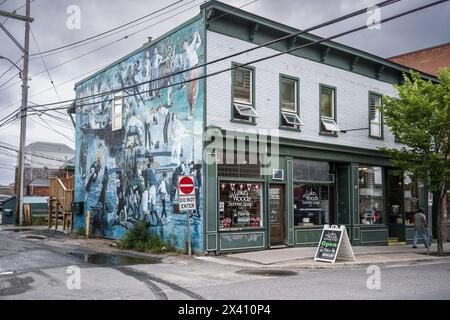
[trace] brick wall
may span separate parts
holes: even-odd
[[[439,68],[446,67],[450,67],[450,43],[445,45],[406,54],[395,57],[390,58],[391,61],[404,65],[408,67],[416,69],[429,74],[436,75]]]
[[[279,113],[279,74],[283,74],[298,77],[300,81],[300,117],[304,124],[300,132],[280,130],[280,136],[288,138],[372,149],[383,146],[388,147],[400,146],[395,141],[394,137],[387,127],[384,128],[384,140],[370,138],[368,130],[339,133],[338,137],[331,137],[319,135],[319,84],[331,85],[337,88],[337,123],[341,129],[362,128],[368,128],[368,97],[369,91],[395,96],[396,92],[391,84],[312,61],[290,55],[283,55],[276,58],[260,62],[254,65],[256,86],[255,95],[255,106],[260,117],[257,121],[256,129],[269,129],[278,128],[280,124]],[[255,129],[254,126],[230,122],[231,116],[231,76],[230,71],[207,79],[207,124],[219,126],[226,129],[236,130],[244,128]],[[252,47],[251,43],[217,33],[208,31],[207,38],[207,57],[208,61]],[[207,67],[207,74],[212,72],[230,67],[232,62],[243,63],[278,52],[268,48],[262,48],[246,54]]]

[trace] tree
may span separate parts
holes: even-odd
[[[443,201],[449,187],[450,173],[449,145],[450,131],[450,68],[439,69],[438,75],[439,83],[423,80],[417,72],[411,71],[410,75],[404,75],[404,83],[394,85],[398,92],[398,98],[388,97],[383,97],[383,104],[380,108],[384,115],[385,122],[397,138],[404,146],[398,149],[390,148],[380,148],[392,158],[393,165],[417,179],[425,182],[429,191],[433,193],[438,201],[438,215],[437,232],[438,254],[443,255],[443,235],[444,213]]]

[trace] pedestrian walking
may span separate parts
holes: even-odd
[[[429,245],[429,240],[427,234],[427,226],[426,217],[424,213],[424,209],[423,208],[419,208],[418,212],[414,215],[415,235],[414,233],[413,244],[413,248],[417,248],[417,238],[420,237],[423,239],[424,244],[427,249]]]

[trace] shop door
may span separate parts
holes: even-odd
[[[285,226],[284,219],[285,215],[284,208],[284,186],[280,185],[270,185],[269,190],[269,229],[270,245],[281,245],[285,244],[285,232],[284,228]]]

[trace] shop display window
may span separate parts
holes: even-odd
[[[383,224],[384,208],[383,181],[382,167],[378,167],[362,165],[359,168],[359,199],[360,221],[361,224]]]
[[[397,170],[393,169],[387,169],[387,188],[388,210],[388,214],[389,224],[402,224],[403,222],[402,214],[401,209],[401,202],[402,196],[401,191],[402,175]]]
[[[294,222],[295,226],[310,227],[317,225],[329,224],[329,187],[325,185],[311,184],[294,184]]]
[[[419,182],[411,178],[409,174],[405,172],[404,179],[404,203],[405,219],[406,217],[405,224],[408,225],[414,225],[414,215],[420,207],[420,194],[424,192],[424,186],[422,182]]]
[[[223,230],[235,228],[250,228],[261,227],[263,226],[262,203],[262,183],[240,182],[227,182],[220,182],[219,211],[219,215],[220,229]]]

